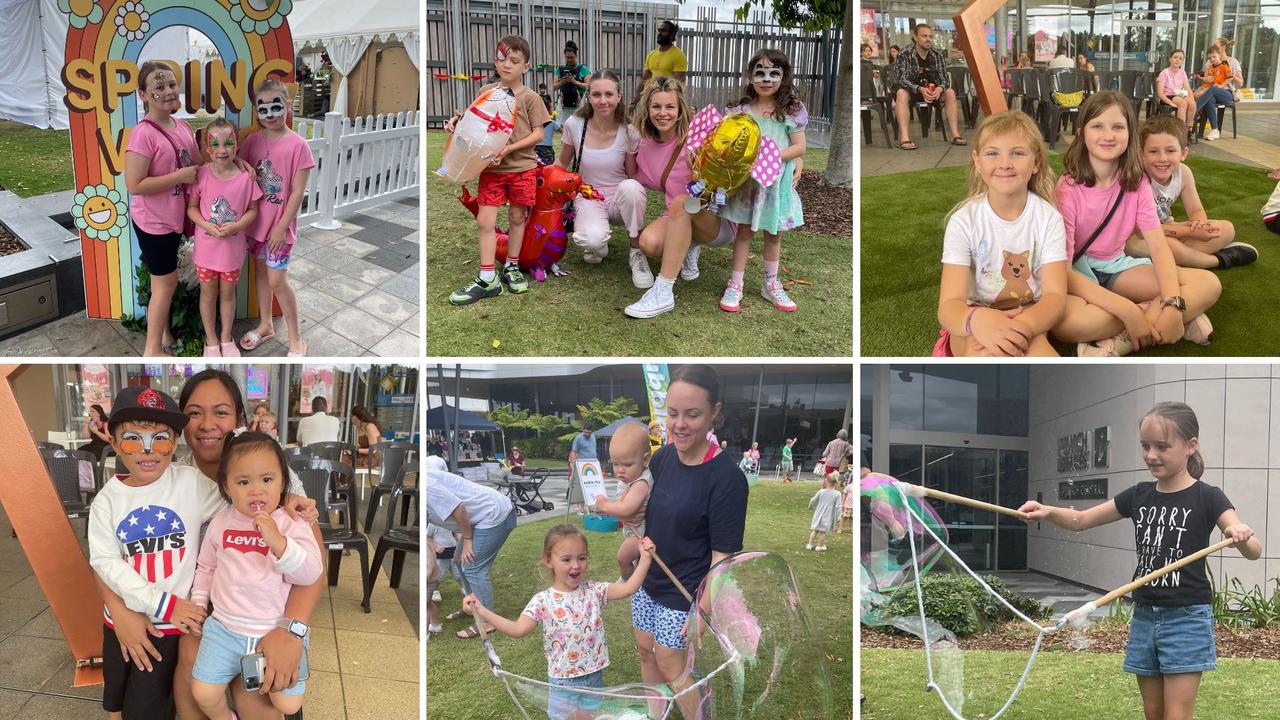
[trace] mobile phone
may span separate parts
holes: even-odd
[[[265,669],[265,658],[260,652],[242,656],[241,661],[241,671],[245,692],[256,692],[260,690]]]

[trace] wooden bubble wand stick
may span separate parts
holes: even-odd
[[[1001,514],[1019,519],[1025,522],[1029,521],[1029,517],[1023,512],[986,502],[918,485],[898,481],[899,487],[907,494],[917,498],[930,497],[941,500]]]

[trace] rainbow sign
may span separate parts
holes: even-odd
[[[577,460],[574,465],[582,493],[582,496],[587,504],[593,505],[596,497],[605,494],[603,474],[598,460]]]
[[[206,64],[193,59],[182,66],[171,63],[184,94],[186,112],[221,113],[244,131],[257,121],[249,98],[252,87],[273,73],[289,84],[294,80],[292,40],[286,17],[292,9],[292,0],[268,0],[260,10],[252,0],[58,0],[58,8],[70,16],[62,81],[67,91],[64,100],[69,110],[76,193],[72,212],[81,236],[87,315],[98,318],[141,317],[146,309],[138,304],[134,270],[140,262],[140,250],[128,215],[129,197],[124,180],[124,158],[130,132],[140,118],[135,98],[139,57],[148,40],[162,29],[185,26],[203,33],[216,48],[219,58]],[[238,315],[257,314],[251,261],[247,261],[238,290]]]

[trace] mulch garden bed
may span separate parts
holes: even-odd
[[[838,236],[851,239],[852,229],[852,189],[830,186],[823,183],[821,174],[815,171],[804,170],[797,190],[801,198],[805,223],[799,230],[803,232]]]
[[[1082,630],[1068,628],[1046,635],[1041,646],[1046,651],[1081,651],[1097,653],[1123,653],[1128,639],[1128,625],[1115,622],[1105,622],[1092,625]],[[1219,623],[1216,628],[1216,648],[1219,657],[1254,659],[1280,660],[1280,628],[1234,628]],[[1034,642],[1035,632],[1023,622],[1017,621],[994,627],[988,631],[961,638],[959,642],[961,649],[1016,651],[1028,652]],[[863,626],[860,631],[862,647],[902,649],[921,649],[923,643],[917,636],[889,634]]]
[[[0,223],[0,256],[4,256],[23,251],[27,249],[9,229],[4,225]]]

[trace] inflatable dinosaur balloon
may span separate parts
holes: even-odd
[[[531,272],[539,282],[545,280],[546,272],[564,256],[567,245],[567,234],[565,228],[565,205],[576,196],[593,200],[603,200],[604,196],[589,185],[582,182],[579,175],[557,165],[545,165],[537,168],[537,186],[535,204],[527,219],[519,259],[521,269]],[[460,202],[475,215],[478,211],[478,199],[463,186]],[[507,256],[508,233],[498,230],[496,258],[500,261]]]
[[[782,164],[778,147],[772,140],[760,134],[759,126],[750,115],[738,112],[723,118],[715,106],[709,105],[697,113],[691,121],[686,147],[693,156],[691,181],[688,186],[689,197],[685,201],[685,210],[692,214],[705,208],[716,214],[722,208],[728,195],[740,187],[750,176],[763,187],[771,186],[781,174]]]
[[[477,178],[507,143],[513,133],[517,109],[514,96],[510,89],[498,86],[480,94],[459,118],[447,142],[441,167],[436,170],[436,174],[454,183],[462,184]]]

